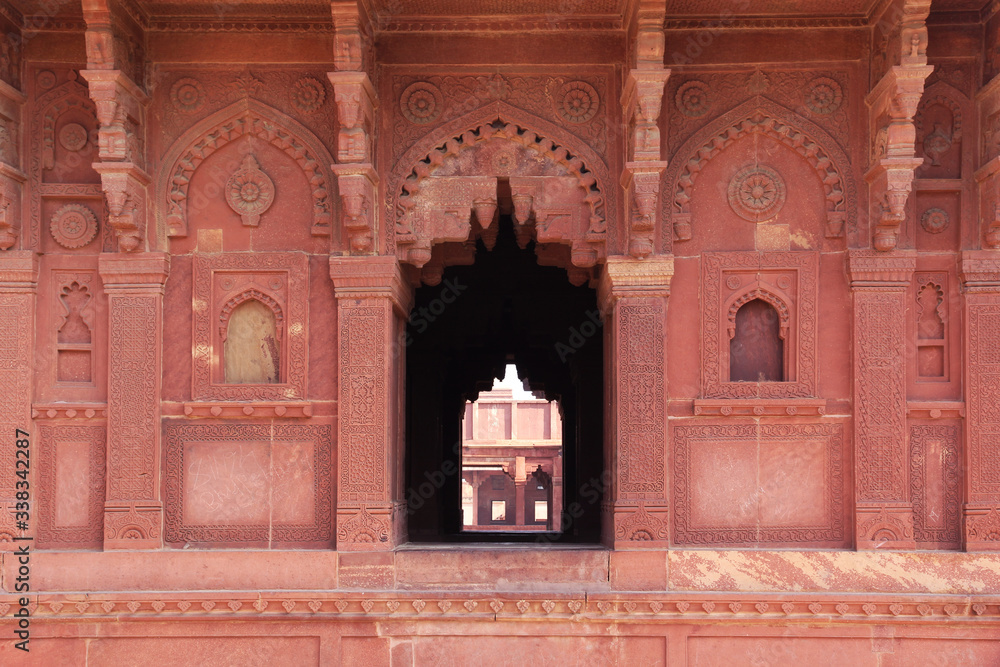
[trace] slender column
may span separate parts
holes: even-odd
[[[965,348],[967,352],[965,389],[967,417],[966,440],[966,503],[964,507],[964,542],[967,551],[1000,551],[1000,253],[993,251],[971,251],[963,254],[962,275],[965,290]]]
[[[550,529],[557,532],[561,530],[561,524],[563,497],[563,460],[561,455],[557,455],[553,460],[553,470],[551,482],[551,499],[549,511],[549,515]]]
[[[160,421],[163,293],[169,267],[169,256],[165,253],[136,253],[132,254],[102,254],[99,259],[99,269],[108,301],[109,323],[109,344],[107,480],[104,524],[104,549],[153,549],[162,547],[162,505],[160,475]]]
[[[670,282],[673,274],[673,257],[659,256],[640,260],[622,257],[609,257],[599,288],[599,300],[605,320],[607,377],[614,379],[608,385],[610,413],[606,419],[606,438],[605,465],[610,474],[611,483],[606,491],[602,530],[604,542],[617,548],[662,548],[669,544],[666,459],[667,438],[665,321]]]
[[[853,337],[854,367],[856,500],[855,507],[857,549],[915,549],[912,506],[909,497],[908,470],[906,444],[906,381],[905,374],[907,289],[916,265],[915,255],[860,250],[850,253],[850,273],[854,304]]]
[[[35,516],[29,516],[29,532],[19,529],[15,521],[16,483],[20,479],[15,475],[16,429],[31,431],[32,374],[34,351],[34,330],[39,264],[37,255],[29,251],[8,251],[0,253],[0,465],[4,466],[0,472],[0,551],[14,551],[17,544],[11,541],[14,536],[34,535]],[[33,457],[38,445],[33,432],[29,441],[35,449],[29,452]]]
[[[516,456],[515,461],[515,525],[521,526],[525,525],[525,506],[526,502],[525,497],[526,481],[525,458],[521,456]]]
[[[479,500],[479,489],[480,481],[478,472],[473,472],[471,475],[470,483],[472,487],[472,521],[471,526],[476,526],[479,522],[478,512]]]
[[[403,489],[403,457],[398,384],[405,362],[401,341],[403,326],[411,305],[412,292],[403,280],[398,261],[394,257],[375,256],[371,257],[330,257],[330,267],[338,309],[338,445],[337,549],[343,551],[389,551],[405,540]]]

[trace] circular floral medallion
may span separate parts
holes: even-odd
[[[48,90],[54,86],[56,82],[56,76],[51,70],[43,70],[38,72],[36,80],[39,87],[44,90]]]
[[[433,122],[441,115],[443,107],[443,96],[436,86],[426,82],[415,82],[405,89],[400,99],[402,114],[411,122],[417,124],[427,124]]]
[[[187,113],[193,113],[199,111],[204,105],[206,101],[205,95],[201,85],[196,79],[190,78],[183,78],[176,81],[171,88],[171,98],[175,106],[181,111]]]
[[[231,176],[226,185],[225,191],[227,202],[234,211],[241,216],[243,224],[250,226],[258,226],[261,216],[273,203],[275,188],[273,182],[264,172],[260,170],[258,162],[252,154],[248,154],[244,159],[240,168]]]
[[[88,207],[78,204],[67,204],[58,210],[50,220],[50,230],[53,237],[60,245],[68,249],[75,249],[85,246],[93,240],[97,233],[98,225],[96,217]]]
[[[597,91],[588,83],[578,80],[569,82],[562,86],[559,95],[554,98],[557,113],[569,123],[580,124],[590,121],[598,111],[600,102]]]
[[[924,212],[921,218],[921,226],[927,233],[936,234],[943,232],[950,225],[950,217],[947,212],[940,208],[930,208]]]
[[[69,152],[76,152],[82,150],[88,144],[88,131],[81,125],[77,123],[66,123],[60,130],[58,136],[60,145]]]
[[[820,77],[809,83],[805,98],[805,104],[813,113],[824,115],[831,114],[840,108],[843,98],[842,88],[838,82],[832,79]]]
[[[755,222],[760,222],[772,218],[784,204],[786,193],[783,181],[777,172],[767,167],[757,165],[743,169],[735,175],[730,184],[728,192],[729,203],[734,211],[743,218]]]
[[[740,287],[742,283],[741,277],[734,275],[727,277],[726,284],[729,289],[734,290]]]
[[[310,77],[303,77],[296,82],[293,88],[292,95],[292,99],[293,103],[298,110],[305,113],[312,113],[318,111],[324,103],[326,96],[326,91],[322,83],[314,78]]]
[[[693,80],[685,83],[678,88],[675,99],[678,109],[685,115],[691,117],[700,117],[706,114],[709,110],[711,105],[708,85],[701,81]]]

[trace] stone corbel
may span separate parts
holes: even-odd
[[[358,163],[371,161],[371,129],[377,104],[375,92],[367,74],[360,72],[329,72],[328,76],[334,88],[335,100],[338,110],[339,123],[337,157],[338,162]]]
[[[666,68],[657,70],[632,70],[627,78],[621,101],[625,117],[632,126],[631,143],[629,147],[629,154],[633,160],[661,160],[661,145],[658,121],[662,106],[662,101],[665,85],[670,73]]]
[[[345,236],[351,251],[355,253],[368,253],[374,249],[375,215],[379,178],[371,164],[335,164],[332,168],[337,177],[341,203],[341,214]]]
[[[363,41],[360,29],[360,17],[356,0],[347,0],[331,2],[332,17],[335,29],[334,40],[334,66],[337,71],[360,71],[363,66]]]
[[[150,182],[149,176],[135,164],[127,162],[101,162],[93,164],[94,168],[101,175],[102,187],[108,203],[109,211],[108,221],[115,231],[121,251],[133,252],[141,248],[145,227],[145,188]]]
[[[99,156],[102,161],[128,161],[141,163],[143,157],[138,154],[138,139],[135,135],[141,123],[143,106],[148,102],[148,96],[120,70],[106,69],[89,69],[81,71],[81,75],[87,80],[91,98],[95,104],[99,123],[98,140]]]
[[[629,255],[635,258],[644,258],[653,253],[657,212],[659,208],[661,173],[667,165],[661,161],[628,162],[622,177],[622,186],[630,195],[630,209],[628,235],[629,242],[628,249]]]

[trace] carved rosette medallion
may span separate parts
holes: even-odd
[[[930,208],[925,211],[921,218],[920,222],[923,229],[930,234],[937,234],[942,232],[947,229],[950,223],[950,218],[947,212],[939,208]]]
[[[701,81],[693,80],[685,83],[678,88],[675,99],[677,108],[686,116],[694,118],[704,116],[710,109],[711,103],[708,85]]]
[[[225,192],[227,202],[234,211],[241,216],[243,224],[249,226],[255,226],[259,224],[261,215],[272,205],[275,194],[275,188],[273,182],[264,172],[260,170],[258,162],[252,154],[248,154],[244,159],[240,168],[230,178],[226,185]]]
[[[400,104],[403,115],[411,122],[417,124],[430,124],[439,118],[442,112],[444,104],[443,96],[437,87],[427,82],[418,81],[412,84],[403,91],[400,100]]]
[[[291,95],[293,104],[300,112],[307,113],[313,113],[319,110],[322,106],[326,98],[326,91],[322,83],[314,78],[310,77],[303,77],[295,83]]]
[[[88,207],[78,204],[67,204],[57,211],[53,216],[50,223],[50,231],[56,242],[68,249],[75,249],[85,246],[93,240],[97,233],[98,225],[96,217]]]
[[[728,197],[731,208],[741,217],[752,222],[761,222],[774,217],[784,204],[786,196],[785,186],[780,175],[772,169],[758,164],[742,170],[735,175],[730,184],[728,191]]]
[[[176,81],[171,88],[171,99],[176,108],[185,113],[194,113],[200,110],[204,106],[206,99],[203,88],[198,80],[191,78],[183,78]]]
[[[814,113],[821,115],[830,115],[839,109],[843,100],[843,93],[842,88],[838,82],[830,78],[821,77],[813,80],[808,85],[808,89],[805,96],[805,105]]]
[[[41,70],[36,76],[36,80],[39,87],[43,90],[51,89],[56,84],[56,76],[51,70]]]
[[[77,152],[86,147],[88,140],[88,131],[81,125],[77,123],[66,123],[60,130],[58,136],[60,145],[66,150],[72,152]]]
[[[590,121],[596,114],[599,108],[599,97],[597,91],[586,82],[577,80],[569,82],[562,86],[559,95],[553,98],[555,105],[556,112],[569,123],[580,124]]]

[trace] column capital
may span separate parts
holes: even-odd
[[[170,256],[166,253],[160,252],[126,254],[114,253],[102,253],[98,259],[99,272],[104,283],[105,289],[147,289],[151,287],[160,288],[164,285],[169,274]]]
[[[402,268],[397,258],[390,256],[331,256],[330,261],[330,274],[334,285],[336,298],[340,299],[381,297],[390,299],[397,310],[404,314],[408,313],[412,305],[412,290],[405,280],[402,272]]]
[[[8,292],[25,288],[34,288],[37,284],[39,272],[39,255],[32,251],[25,250],[23,251],[7,251],[0,254],[0,291]]]
[[[639,259],[623,256],[613,256],[608,258],[603,268],[598,287],[598,302],[604,308],[613,304],[614,300],[625,296],[644,297],[668,297],[670,292],[670,284],[674,271],[674,259],[672,255],[660,255]]]
[[[916,251],[897,251],[890,253],[879,252],[873,250],[863,249],[849,251],[848,261],[849,265],[849,274],[852,290],[868,287],[887,288],[905,288],[909,283],[916,268]]]
[[[966,251],[962,253],[960,273],[963,285],[966,291],[996,293],[1000,293],[1000,252],[993,250],[982,250],[978,251]]]

